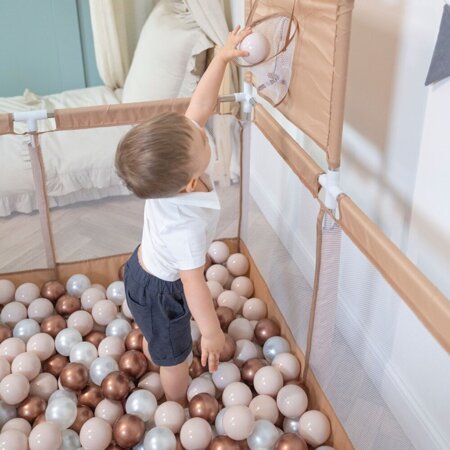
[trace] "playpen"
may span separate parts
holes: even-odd
[[[328,444],[338,449],[444,449],[450,447],[450,362],[450,303],[338,186],[348,50],[353,0],[297,0],[294,12],[301,31],[294,58],[292,79],[287,96],[277,108],[289,120],[313,140],[326,153],[327,169],[320,167],[274,118],[256,97],[250,69],[242,92],[219,98],[220,102],[241,102],[241,119],[223,115],[220,120],[232,121],[241,139],[241,175],[239,185],[218,188],[224,209],[217,236],[248,256],[251,262],[249,275],[255,285],[255,295],[267,303],[270,317],[276,318],[302,364],[302,380],[309,394],[310,406],[324,412],[331,420],[332,434]],[[0,115],[0,134],[14,135],[14,122],[25,121],[28,125],[28,147],[40,213],[2,219],[0,231],[3,240],[15,243],[6,253],[16,253],[11,271],[0,275],[18,284],[29,281],[40,285],[51,278],[64,282],[74,273],[87,273],[93,282],[107,284],[118,278],[118,271],[139,240],[141,201],[128,196],[121,196],[117,202],[121,218],[139,217],[132,225],[110,218],[110,206],[100,207],[103,200],[49,209],[45,181],[50,175],[44,161],[59,136],[67,136],[83,145],[90,139],[101,146],[101,132],[114,133],[118,140],[131,126],[164,111],[185,111],[189,99],[58,110],[54,114],[56,126],[52,131],[36,132],[36,121],[47,116],[46,111]],[[256,18],[291,9],[292,1],[277,0],[261,3],[254,14]],[[283,159],[282,185],[274,185],[269,164]],[[310,241],[306,250],[292,232],[283,232],[286,222],[302,231]],[[279,192],[284,200],[283,204],[265,205],[263,193],[268,190]],[[120,243],[100,231],[101,224],[118,235],[129,234],[129,239]],[[42,233],[39,245],[29,232],[30,225],[36,232],[39,221]],[[95,247],[85,234],[97,229]],[[68,233],[64,231],[64,221],[74,224]],[[31,246],[35,255],[27,259]]]

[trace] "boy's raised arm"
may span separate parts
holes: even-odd
[[[229,35],[224,47],[220,49],[210,64],[200,80],[197,87],[194,92],[190,103],[185,115],[196,122],[203,127],[215,108],[220,87],[224,74],[226,66],[233,58],[241,56],[247,56],[248,52],[236,49],[236,46],[247,36],[252,32],[249,26],[241,31],[238,25]]]

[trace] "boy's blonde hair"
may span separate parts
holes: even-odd
[[[193,137],[192,132],[192,125],[187,117],[177,113],[171,112],[162,114],[148,122],[140,124],[131,129],[122,139],[118,146],[115,159],[115,166],[118,174],[124,181],[127,187],[137,196],[141,198],[159,198],[173,196],[186,186],[193,176],[192,152]]]

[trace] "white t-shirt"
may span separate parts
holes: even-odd
[[[157,199],[147,199],[145,203],[144,223],[141,247],[142,260],[147,270],[158,278],[168,281],[174,281],[180,278],[179,271],[194,269],[204,265],[207,251],[214,237],[220,213],[220,203],[216,192],[207,176],[202,176],[202,180],[211,192],[202,192],[182,193],[173,197]]]

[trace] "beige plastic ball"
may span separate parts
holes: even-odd
[[[94,304],[92,311],[92,315],[96,323],[100,325],[105,326],[109,324],[116,316],[118,312],[117,307],[111,300],[101,300]]]
[[[306,412],[299,418],[299,434],[305,439],[307,443],[314,447],[320,446],[328,440],[331,432],[331,428],[329,420],[322,412],[315,410],[311,410]]]
[[[12,337],[4,340],[0,345],[0,356],[4,357],[11,363],[16,356],[24,352],[26,347],[24,341],[21,339],[16,337]]]
[[[272,362],[272,366],[277,368],[281,373],[285,382],[296,379],[299,377],[301,367],[299,361],[297,357],[291,353],[280,353],[275,356]]]
[[[201,393],[205,393],[209,394],[215,398],[216,390],[214,383],[209,379],[201,377],[193,379],[188,388],[187,393],[187,398],[189,402],[195,395]]]
[[[67,328],[74,328],[78,330],[82,336],[85,336],[91,332],[94,324],[94,320],[92,316],[88,311],[79,310],[72,313],[67,320]]]
[[[111,442],[112,436],[112,428],[110,424],[101,418],[93,417],[85,422],[82,427],[79,435],[82,446],[84,450],[105,450]]]
[[[252,434],[255,424],[254,416],[248,407],[240,405],[241,406],[232,406],[227,409],[223,417],[222,422],[223,427],[226,434],[230,438],[238,441],[246,439]]]
[[[223,242],[221,241],[216,241],[210,244],[207,252],[213,262],[217,264],[221,264],[228,260],[227,259],[230,253],[228,246]]]
[[[26,435],[20,431],[12,429],[14,430],[8,430],[0,432],[0,450],[28,450],[28,440]]]
[[[296,385],[286,385],[280,389],[277,395],[277,404],[278,408],[282,414],[286,417],[291,418],[296,418],[302,415],[306,411],[308,404],[308,398],[304,390],[300,387]]]
[[[206,282],[207,285],[210,291],[212,298],[217,301],[217,300],[219,296],[224,290],[223,286],[217,281],[213,280],[212,280]]]
[[[11,372],[11,367],[10,363],[6,357],[2,356],[0,358],[0,382],[7,374],[8,376]]]
[[[232,309],[235,314],[239,312],[242,303],[239,294],[231,290],[225,290],[221,292],[217,299],[218,306],[223,306]]]
[[[11,365],[11,373],[19,373],[23,375],[30,381],[37,377],[41,370],[41,362],[39,358],[35,353],[31,352],[25,352],[15,357]]]
[[[253,398],[249,405],[249,407],[255,418],[255,420],[267,420],[274,424],[277,422],[279,415],[279,411],[275,399],[270,396],[266,395],[258,395]]]
[[[121,311],[124,315],[125,317],[129,319],[133,319],[133,317],[128,305],[127,301],[126,300],[122,303],[121,307]]]
[[[101,300],[106,299],[106,291],[107,290],[103,291],[97,287],[92,286],[84,291],[81,296],[81,304],[82,308],[86,311],[91,312],[94,304]]]
[[[146,374],[139,380],[138,387],[142,389],[146,389],[154,394],[157,400],[161,399],[164,393],[163,388],[161,382],[161,378],[159,372],[150,372]]]
[[[29,394],[30,386],[28,379],[23,375],[19,373],[6,375],[0,383],[0,397],[6,404],[11,405],[16,405],[23,401]]]
[[[230,383],[242,380],[241,379],[241,374],[239,369],[235,363],[229,362],[219,363],[218,369],[212,374],[212,379],[216,387],[220,390],[224,390]]]
[[[226,282],[227,282],[229,274],[227,268],[219,264],[215,264],[211,266],[210,266],[206,272],[206,280],[209,281],[215,281],[219,282],[223,287]]]
[[[30,450],[58,450],[62,443],[62,434],[59,427],[56,423],[52,422],[44,422],[35,426],[30,433],[29,438],[29,444]]]
[[[108,336],[103,339],[100,343],[98,347],[98,354],[100,357],[105,356],[109,356],[113,357],[117,362],[125,351],[125,344],[123,339],[118,336]]]
[[[27,306],[34,300],[40,297],[40,289],[36,284],[32,283],[23,283],[16,289],[15,296],[15,300],[22,303]]]
[[[14,299],[15,289],[15,285],[10,280],[4,279],[0,279],[0,305],[4,305],[10,302]]]
[[[248,260],[246,256],[240,253],[237,253],[230,255],[228,259],[226,264],[227,268],[232,275],[237,276],[243,276],[248,272],[249,268],[249,264]]]
[[[38,298],[33,300],[28,307],[28,317],[35,320],[40,323],[47,317],[53,315],[54,311],[54,307],[52,302],[45,298]]]
[[[27,345],[27,352],[33,352],[39,357],[40,361],[44,361],[55,353],[55,344],[54,340],[51,336],[46,333],[37,333],[28,340]]]
[[[212,432],[211,427],[208,422],[204,419],[199,417],[188,419],[185,423],[184,423],[180,431],[180,439],[181,443],[186,450],[198,450],[207,448],[212,439]]]
[[[240,317],[242,318],[237,318],[232,321],[229,326],[227,333],[236,341],[241,339],[245,339],[252,340],[254,336],[254,331],[253,327],[247,319]]]
[[[0,318],[1,322],[7,325],[12,328],[19,322],[27,318],[27,307],[20,302],[14,301],[6,304],[1,311]]]
[[[235,406],[239,405],[248,406],[252,400],[253,395],[249,387],[245,384],[241,382],[233,382],[228,385],[224,390],[222,394],[222,401],[225,407],[231,406]]]
[[[247,319],[251,321],[258,321],[267,317],[267,307],[263,300],[255,297],[249,299],[244,303],[243,308],[243,316]]]
[[[97,405],[95,409],[95,416],[105,421],[111,425],[113,425],[116,420],[124,414],[124,410],[121,402],[109,400],[110,399],[102,399]]]
[[[31,427],[30,423],[26,420],[22,418],[14,418],[10,420],[2,427],[2,432],[9,430],[16,430],[22,433],[26,436],[28,437],[31,431]]]
[[[270,366],[265,366],[258,370],[255,375],[253,383],[255,389],[258,394],[263,394],[275,397],[283,385],[283,378],[279,370],[274,367]]]
[[[244,276],[239,276],[233,280],[231,287],[231,291],[232,290],[236,292],[240,295],[249,298],[251,297],[254,291],[254,288],[253,283],[248,277]]]
[[[37,396],[47,401],[51,395],[58,389],[58,383],[56,377],[49,373],[43,372],[31,381],[30,386],[30,396]]]
[[[186,419],[184,410],[182,406],[178,403],[173,401],[166,401],[159,406],[156,410],[154,418],[155,425],[159,427],[163,427],[168,428],[174,433],[179,433]]]

